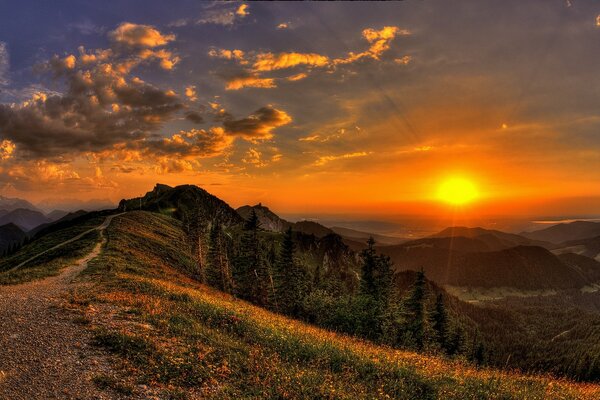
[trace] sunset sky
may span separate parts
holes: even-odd
[[[598,215],[600,208],[600,1],[407,1],[391,3],[268,3],[165,1],[54,1],[20,2],[0,0],[0,194],[40,201],[51,199],[119,199],[143,194],[159,182],[172,185],[194,183],[236,206],[261,202],[282,213],[433,214],[452,208],[439,199],[440,187],[450,179],[466,179],[478,193],[467,212],[503,215]]]

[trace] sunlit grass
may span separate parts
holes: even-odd
[[[88,273],[101,282],[91,294],[94,303],[120,309],[120,323],[93,322],[97,343],[124,359],[130,376],[145,384],[162,388],[170,393],[195,393],[202,398],[318,398],[363,399],[371,398],[434,399],[587,399],[600,397],[598,385],[574,383],[545,376],[527,376],[517,373],[475,368],[467,363],[388,348],[325,330],[272,313],[197,283],[184,275],[195,268],[177,221],[155,214],[135,212],[117,218],[108,230],[109,242],[102,256],[93,261]]]

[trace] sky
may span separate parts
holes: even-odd
[[[283,214],[430,215],[457,213],[476,215],[596,215],[600,209],[600,5],[599,1],[411,1],[376,3],[280,3],[169,1],[49,1],[0,2],[0,193],[45,203],[100,199],[113,201],[142,194],[158,184],[197,184],[235,206],[260,202]],[[459,208],[439,200],[439,187],[456,178],[470,182],[477,191],[477,199]]]

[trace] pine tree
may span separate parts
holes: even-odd
[[[375,272],[377,267],[377,256],[374,247],[375,241],[371,236],[366,243],[368,247],[361,252],[361,256],[363,263],[362,269],[361,284],[360,290],[363,295],[374,297],[376,292]]]
[[[442,350],[448,353],[450,349],[449,337],[448,332],[448,316],[443,299],[442,293],[438,293],[436,300],[435,307],[431,315],[432,327],[435,333],[435,337],[436,341],[439,345]]]
[[[291,228],[285,232],[276,268],[275,292],[279,311],[295,316],[299,315],[303,299],[306,294],[307,284],[307,277],[302,267],[298,265],[295,259],[295,245]]]
[[[422,350],[425,344],[425,325],[426,321],[425,314],[426,313],[425,306],[426,284],[424,271],[422,269],[417,272],[417,276],[409,297],[404,304],[405,319],[407,322],[407,331],[410,336],[410,340],[417,349]]]
[[[239,248],[235,261],[234,278],[236,289],[238,295],[262,306],[268,306],[269,303],[270,277],[268,266],[263,256],[263,251],[258,234],[260,227],[260,222],[254,210],[244,225]]]
[[[222,229],[218,222],[214,222],[211,227],[209,237],[209,245],[206,268],[206,280],[208,284],[222,291],[231,292],[231,282],[227,254],[227,250],[224,245]]]

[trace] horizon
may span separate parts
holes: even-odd
[[[60,199],[117,201],[144,193],[158,180],[170,185],[197,184],[236,207],[263,202],[284,215],[330,216],[336,214],[393,219],[399,216],[436,216],[443,219],[458,214],[465,220],[496,216],[522,218],[596,216],[600,207],[600,147],[598,139],[600,97],[595,92],[600,26],[596,18],[600,9],[584,2],[504,2],[500,5],[467,1],[437,5],[398,3],[350,4],[175,3],[167,12],[159,4],[133,1],[110,13],[89,2],[28,5],[11,3],[12,18],[0,18],[0,193],[38,203],[60,204]],[[19,35],[17,16],[26,14],[32,26],[27,36]],[[467,189],[470,198],[456,198]],[[505,40],[519,45],[507,48]]]

